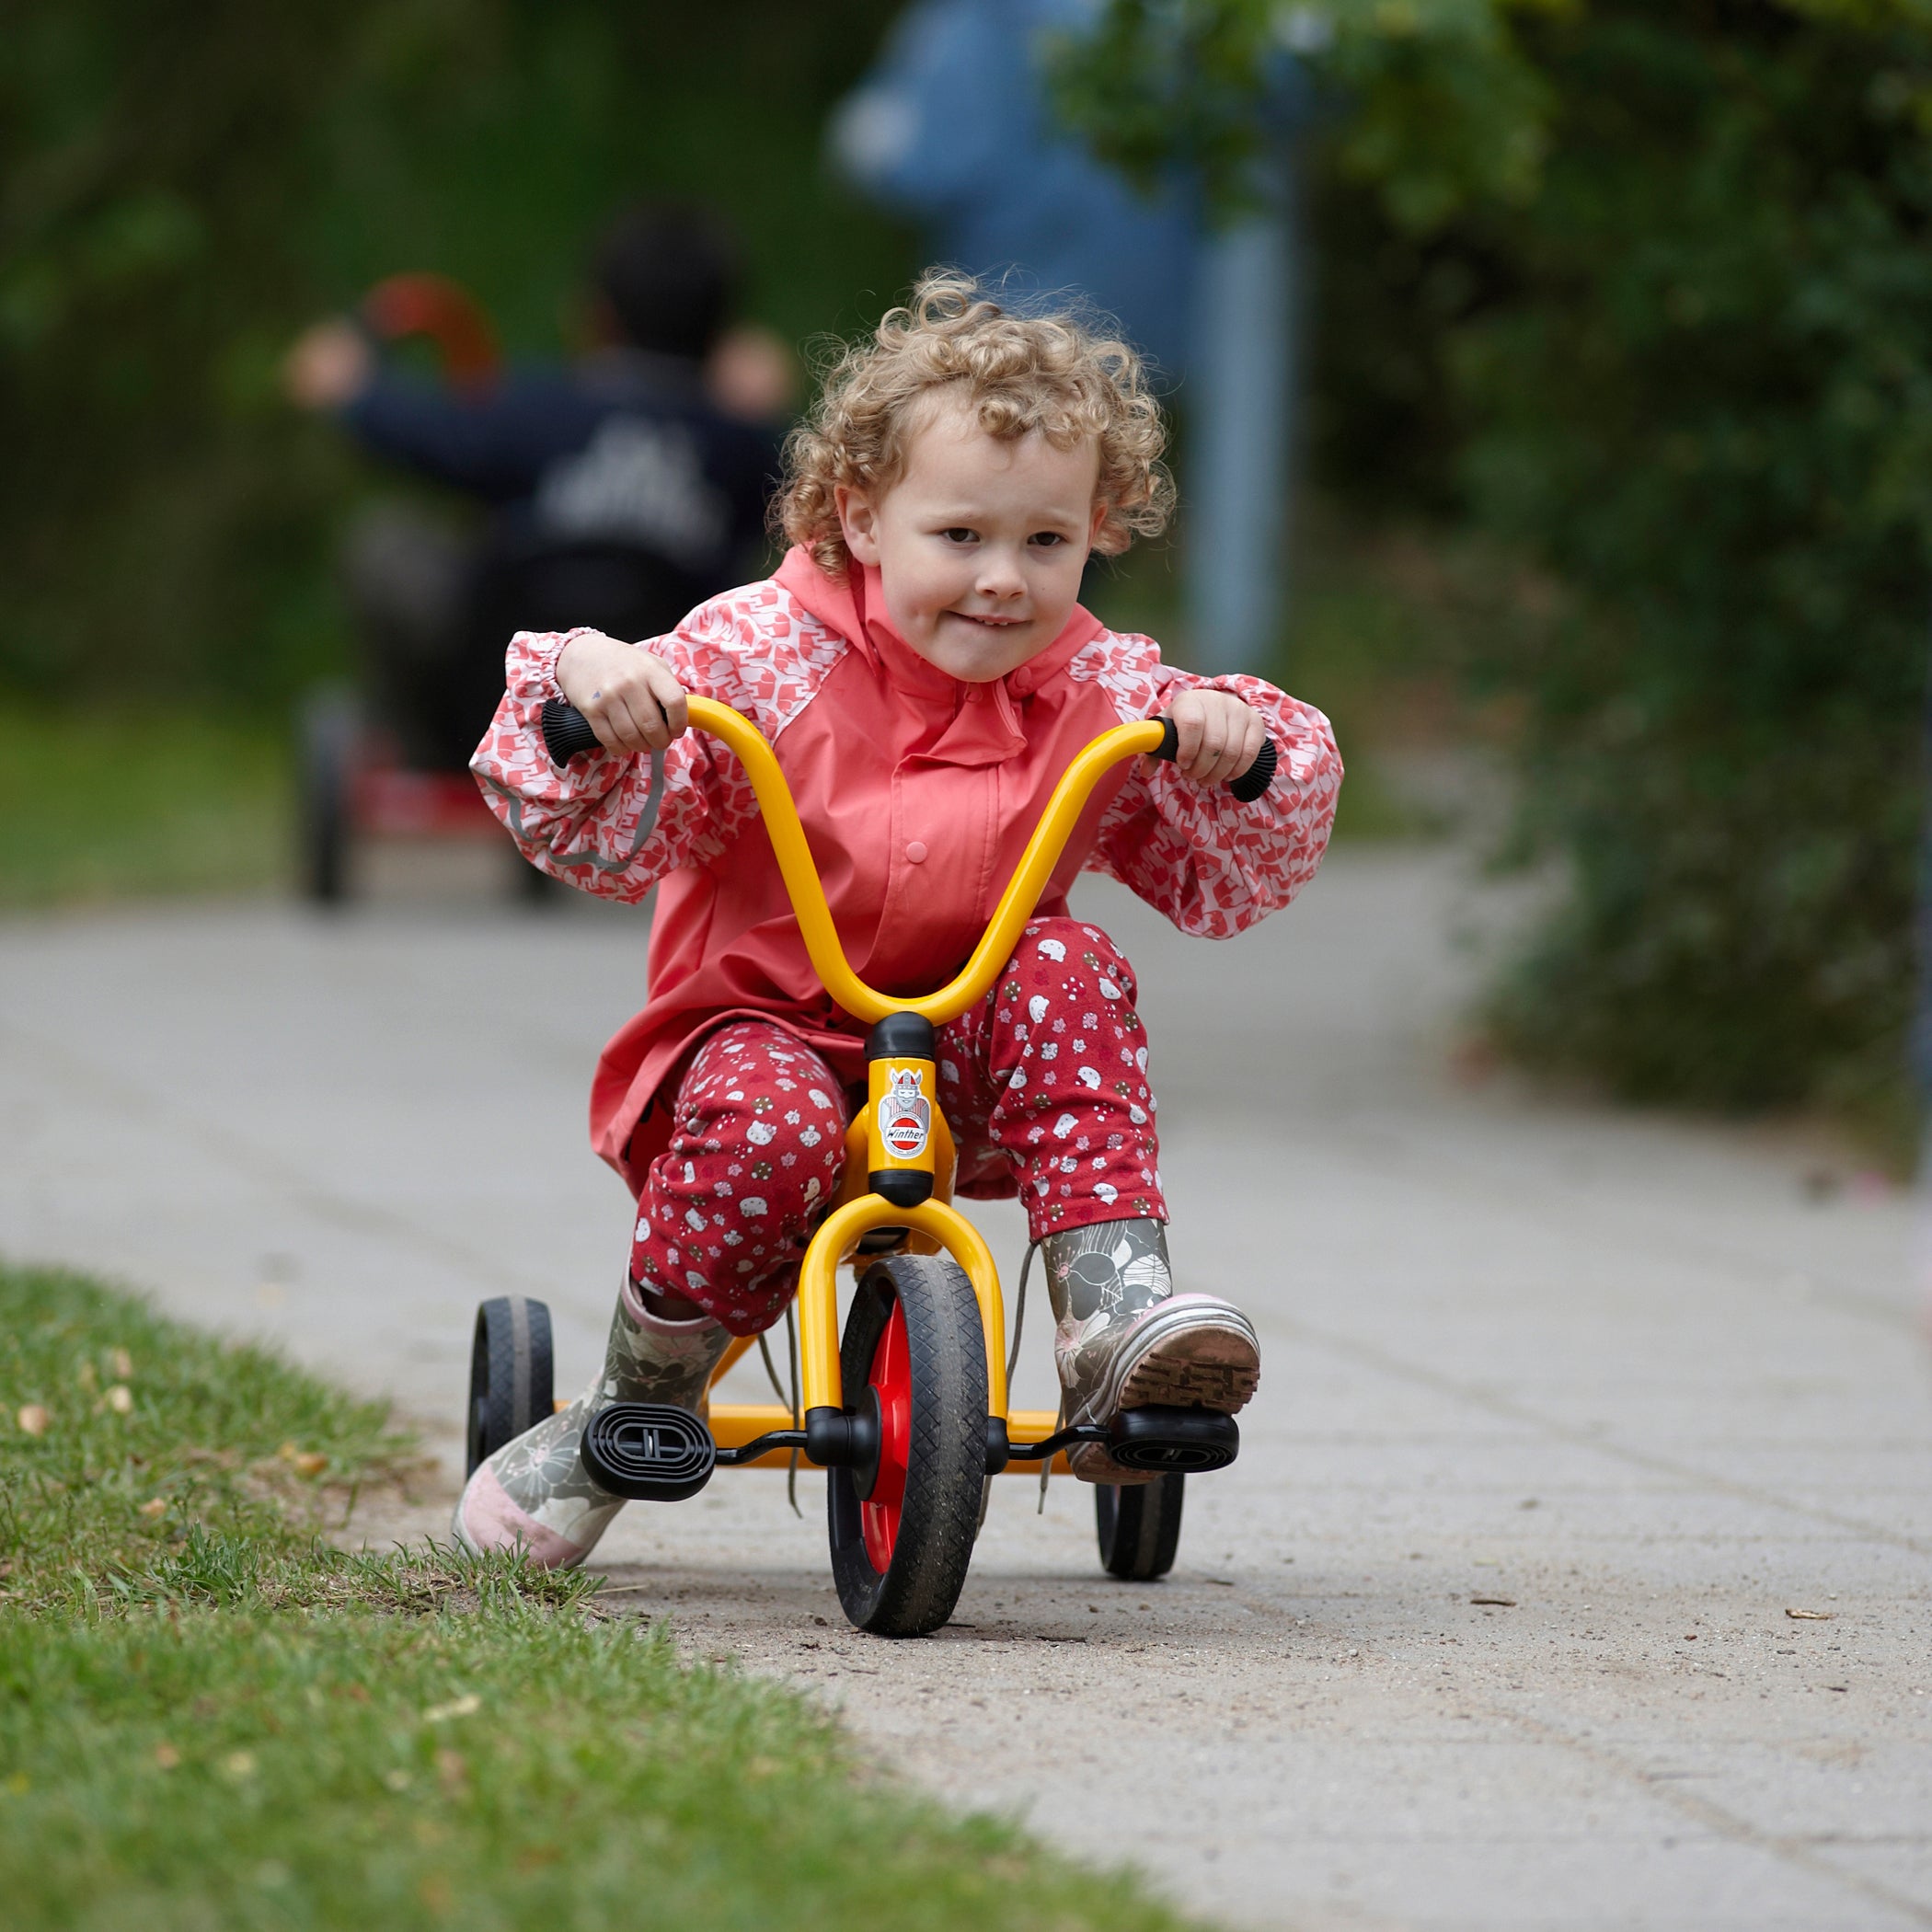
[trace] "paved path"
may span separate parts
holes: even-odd
[[[1096,1568],[1087,1492],[1003,1479],[957,1624],[925,1644],[863,1640],[841,1625],[825,1570],[819,1485],[793,1520],[778,1476],[727,1476],[677,1511],[630,1510],[604,1546],[616,1599],[673,1618],[689,1642],[822,1688],[881,1754],[959,1800],[1013,1808],[1084,1854],[1140,1860],[1190,1906],[1245,1924],[1317,1928],[1849,1928],[1932,1926],[1932,1410],[1898,1198],[1816,1186],[1814,1151],[1742,1134],[1558,1106],[1443,1077],[1443,1037],[1467,969],[1444,937],[1462,899],[1447,859],[1344,851],[1290,915],[1225,949],[1179,941],[1116,892],[1089,898],[1137,960],[1156,1051],[1179,1271],[1241,1298],[1262,1330],[1268,1373],[1235,1469],[1195,1486],[1176,1576],[1156,1587],[1108,1584]],[[590,1056],[640,988],[643,931],[636,917],[590,908],[532,919],[458,896],[321,921],[263,906],[0,926],[0,1252],[69,1259],[153,1285],[177,1312],[283,1340],[300,1358],[399,1399],[451,1453],[477,1295],[517,1288],[552,1301],[569,1378],[588,1371],[624,1252],[625,1199],[582,1145]],[[1052,1371],[1036,1325],[1018,1395],[1045,1401]],[[995,1210],[985,1224],[1017,1261],[1018,1218]]]

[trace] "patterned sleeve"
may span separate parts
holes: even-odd
[[[732,753],[701,731],[688,731],[665,751],[646,757],[596,751],[557,768],[545,748],[540,722],[543,703],[562,696],[556,681],[557,661],[575,632],[517,634],[506,659],[506,693],[470,765],[491,811],[508,828],[526,857],[539,868],[594,894],[637,903],[669,871],[707,864],[722,853],[758,814],[750,781]],[[771,740],[802,709],[844,647],[773,583],[764,582],[728,593],[698,608],[675,631],[640,644],[664,660],[687,691],[735,706]]]
[[[1203,678],[1160,664],[1157,647],[1144,638],[1109,634],[1094,640],[1069,669],[1105,684],[1123,720],[1157,716],[1186,688],[1214,689],[1231,693],[1261,713],[1280,761],[1271,790],[1251,804],[1240,804],[1222,787],[1205,789],[1180,776],[1172,765],[1136,760],[1101,820],[1090,867],[1117,879],[1189,935],[1221,938],[1244,930],[1289,903],[1317,871],[1331,826],[1343,770],[1331,729],[1324,714],[1250,675]]]

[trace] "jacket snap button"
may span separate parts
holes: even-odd
[[[924,841],[914,840],[908,843],[905,848],[905,857],[914,864],[923,863],[927,857],[927,848]]]

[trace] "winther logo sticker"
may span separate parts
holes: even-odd
[[[929,1138],[932,1106],[922,1091],[923,1072],[916,1068],[894,1068],[891,1073],[891,1087],[879,1104],[878,1116],[881,1140],[892,1155],[902,1159],[915,1158],[924,1153]]]

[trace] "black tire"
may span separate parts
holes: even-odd
[[[1098,1485],[1095,1489],[1097,1526],[1101,1563],[1109,1574],[1123,1580],[1144,1581],[1164,1577],[1176,1560],[1184,1502],[1185,1475],[1171,1472],[1143,1485]]]
[[[514,870],[508,886],[515,903],[524,909],[535,912],[546,912],[558,907],[570,888],[529,862],[512,845],[509,857]]]
[[[828,1471],[828,1520],[834,1576],[841,1604],[851,1624],[876,1635],[897,1637],[926,1635],[947,1622],[959,1601],[975,1541],[985,1473],[986,1364],[984,1333],[970,1280],[947,1258],[892,1256],[869,1267],[858,1286],[842,1340],[841,1373],[847,1408],[863,1404],[876,1351],[897,1305],[904,1310],[910,1407],[904,1489],[890,1558],[883,1571],[875,1567],[864,1536],[858,1474],[847,1467]]]
[[[551,1322],[546,1304],[519,1295],[490,1299],[479,1305],[474,1336],[467,1420],[467,1472],[472,1473],[489,1456],[554,1412],[554,1373]]]
[[[305,896],[319,905],[339,904],[348,896],[352,777],[360,730],[353,698],[339,690],[324,690],[311,694],[304,702],[300,718],[298,829],[300,885]]]

